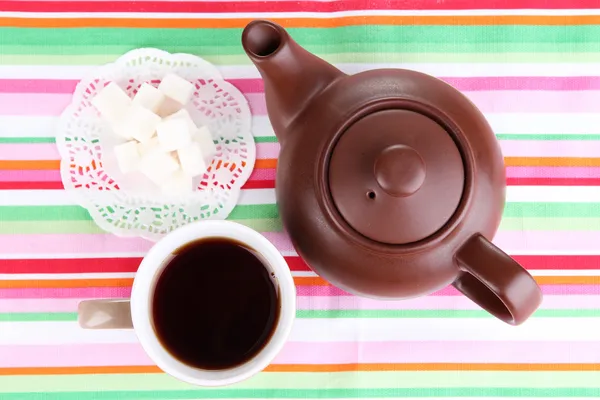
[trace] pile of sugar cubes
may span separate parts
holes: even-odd
[[[143,174],[167,193],[174,194],[188,193],[193,191],[192,181],[194,177],[204,173],[217,152],[210,132],[207,127],[197,127],[185,107],[192,97],[195,85],[173,73],[164,77],[157,88],[147,82],[142,84],[132,100],[118,85],[112,82],[105,86],[91,101],[94,106],[111,127],[115,135],[127,141],[112,148],[121,172],[125,174],[137,171]]]

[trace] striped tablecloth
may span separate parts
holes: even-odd
[[[600,169],[600,0],[496,0],[188,1],[0,1],[0,279],[0,400],[55,400],[249,398],[490,398],[599,397],[600,391]],[[80,299],[127,297],[138,262],[152,244],[142,240],[116,238],[97,229],[87,213],[62,190],[53,135],[56,118],[69,101],[77,80],[96,66],[113,60],[128,50],[147,46],[200,55],[214,63],[247,97],[252,107],[259,162],[231,218],[264,232],[288,258],[298,286],[298,318],[288,345],[268,370],[237,386],[210,390],[192,388],[161,373],[145,355],[132,332],[84,331],[77,328],[75,310]],[[297,258],[281,227],[273,191],[278,145],[266,117],[262,82],[240,47],[240,34],[247,21],[264,16],[282,23],[303,46],[350,72],[385,66],[412,68],[438,76],[464,92],[481,108],[497,133],[507,162],[508,202],[495,243],[513,255],[536,276],[546,297],[541,309],[525,325],[515,328],[499,323],[450,288],[425,298],[401,302],[379,302],[356,298],[337,290],[316,276]]]

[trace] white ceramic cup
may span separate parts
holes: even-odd
[[[272,243],[259,233],[243,225],[227,221],[200,221],[182,227],[167,235],[153,246],[141,262],[133,283],[131,299],[87,300],[80,303],[78,313],[80,327],[87,329],[129,329],[133,328],[146,353],[162,370],[178,379],[191,384],[202,386],[220,386],[232,384],[248,378],[259,372],[269,365],[282,348],[291,331],[296,312],[296,291],[292,276],[286,261]],[[255,250],[262,258],[269,272],[273,273],[281,308],[277,325],[269,341],[255,357],[243,364],[230,369],[218,370],[204,370],[191,367],[183,363],[171,355],[160,343],[153,328],[151,308],[156,282],[172,253],[186,244],[202,238],[230,238],[242,243]]]

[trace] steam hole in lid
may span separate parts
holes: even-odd
[[[375,192],[371,191],[370,190],[367,194],[367,197],[372,200],[373,200],[377,197],[376,196]]]
[[[261,22],[249,26],[246,31],[245,44],[247,51],[258,57],[263,57],[268,56],[275,52],[281,46],[281,35],[278,29],[270,24],[265,22]]]

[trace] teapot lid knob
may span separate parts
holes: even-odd
[[[407,244],[421,240],[435,233],[447,223],[457,209],[462,198],[465,184],[465,175],[462,156],[449,131],[428,116],[411,110],[389,109],[369,114],[348,127],[341,135],[332,151],[328,171],[329,187],[334,204],[341,216],[355,231],[377,242],[389,244]]]
[[[417,151],[410,147],[403,145],[393,145],[386,148],[380,153],[375,162],[374,171],[376,180],[380,187],[391,196],[402,197],[411,195],[418,191],[425,181],[426,173],[426,167],[423,160]]]

